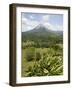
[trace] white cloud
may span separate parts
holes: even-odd
[[[37,26],[39,22],[35,20],[31,20],[24,17],[22,19],[22,31],[27,31],[31,29],[32,29]]]
[[[52,27],[53,26],[49,23],[47,22],[43,24],[46,28],[51,29]]]
[[[30,30],[34,28],[39,24],[42,24],[47,28],[51,30],[57,31],[58,29],[58,31],[63,30],[63,26],[61,25],[56,24],[52,24],[49,22],[50,16],[49,15],[45,15],[40,18],[43,18],[39,21],[33,19],[34,17],[32,16],[29,17],[32,18],[32,19],[26,18],[27,17],[22,17],[22,31],[26,31]]]
[[[55,24],[57,25],[54,25],[47,22],[43,24],[45,25],[44,26],[49,29],[51,30],[58,31],[63,30],[63,27],[60,25]]]
[[[58,30],[63,30],[63,26],[62,25],[58,25],[56,24],[57,31]]]
[[[34,15],[33,17],[31,14],[30,19],[34,19]]]
[[[42,17],[42,21],[44,22],[48,22],[50,17],[50,15],[45,15],[43,16]]]
[[[27,18],[23,17],[22,20],[22,22],[27,22],[29,20]]]
[[[63,30],[63,26],[61,25],[56,24],[52,24],[49,22],[50,16],[51,15],[45,15],[41,17],[43,18],[42,19],[41,23],[47,28],[51,30],[55,30],[53,31],[59,30],[57,31]]]

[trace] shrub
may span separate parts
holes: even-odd
[[[37,61],[41,59],[41,57],[40,52],[36,51],[35,56],[35,57]]]
[[[62,50],[63,49],[62,45],[56,44],[57,45],[53,45],[52,48],[55,50]]]
[[[23,49],[30,47],[35,47],[36,45],[37,44],[33,41],[29,41],[29,40],[25,42],[22,42],[22,48],[25,48]]]
[[[45,48],[36,49],[36,53],[35,50],[35,48],[27,48],[26,50],[26,54],[27,58],[26,58],[28,61],[35,60],[37,61],[34,61],[32,67],[31,65],[31,69],[30,67],[28,68],[26,73],[28,74],[25,76],[47,76],[62,75],[63,73],[63,55],[61,53],[63,52],[60,50],[61,51],[57,50],[58,51],[54,50],[58,48],[53,47],[55,48],[50,47],[52,48],[47,48],[43,49]]]
[[[62,75],[63,73],[63,64],[62,60],[63,62],[62,57],[56,57],[58,56],[50,57],[52,56],[41,59],[35,63],[32,69],[30,70],[29,68],[28,72],[31,72],[27,75],[30,76],[49,76],[58,75]]]
[[[27,48],[25,52],[25,57],[27,61],[29,61],[34,60],[35,54],[35,48],[31,47],[32,48]]]

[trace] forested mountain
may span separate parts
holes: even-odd
[[[63,31],[57,31],[59,30],[55,31],[51,30],[47,28],[41,24],[39,24],[39,25],[34,28],[34,29],[24,32],[22,32],[22,41],[27,41],[28,40],[37,42],[40,41],[38,42],[43,42],[56,43],[63,43]]]

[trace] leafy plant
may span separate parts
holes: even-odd
[[[29,69],[27,70],[27,72],[28,73],[27,76],[46,76],[47,75],[47,76],[53,76],[53,75],[62,75],[63,74],[63,59],[62,56],[49,56],[48,54],[46,55],[43,54],[44,56],[41,56],[41,59],[39,61],[35,61],[35,62],[34,64],[33,67],[31,67],[31,69],[30,69],[30,66]],[[45,56],[45,57],[44,56]],[[44,58],[43,58],[44,57]],[[28,72],[29,72],[29,73]]]
[[[36,51],[35,56],[36,61],[37,61],[41,59],[41,55],[40,52]]]
[[[25,54],[25,59],[28,61],[34,60],[35,54],[35,48],[31,47],[31,48],[26,49]]]

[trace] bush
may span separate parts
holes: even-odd
[[[63,49],[62,45],[56,44],[57,45],[53,45],[52,48],[55,50],[62,50]]]
[[[34,65],[30,71],[30,69],[26,72],[31,72],[27,75],[30,76],[49,76],[58,75],[62,75],[63,73],[63,61],[62,57],[53,56],[55,57],[49,56],[51,57],[47,57],[43,59],[42,58],[34,64]]]
[[[26,75],[27,77],[32,76],[50,76],[59,75],[63,75],[63,57],[62,50],[58,50],[57,47],[51,48],[53,47],[49,48],[37,48],[31,47],[33,48],[29,48],[25,49],[26,59],[28,61],[34,60],[33,63],[34,64],[30,63],[32,64],[31,67],[28,67],[27,72],[26,70]],[[58,46],[62,48],[62,46],[60,45]]]
[[[37,61],[41,59],[41,57],[40,52],[36,51],[35,56],[36,54],[36,59]]]
[[[27,48],[25,52],[25,57],[27,61],[31,61],[34,60],[35,56],[35,48],[31,47],[32,48]]]
[[[35,47],[36,45],[37,44],[33,41],[29,41],[29,40],[25,42],[22,42],[22,48],[24,49],[30,47]]]

